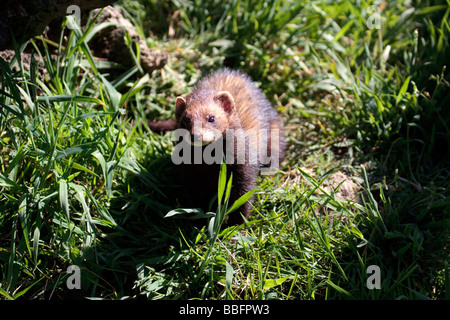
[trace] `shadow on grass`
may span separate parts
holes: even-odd
[[[341,253],[342,266],[348,278],[347,282],[338,274],[332,275],[331,280],[344,291],[337,292],[336,298],[353,299],[449,299],[448,238],[450,227],[450,168],[447,158],[440,155],[438,143],[431,145],[432,137],[422,135],[417,131],[412,130],[396,137],[395,143],[384,154],[381,149],[370,155],[363,154],[361,158],[373,164],[362,193],[365,207],[363,214],[356,216],[355,223],[364,237],[363,241],[352,236],[344,240],[348,244]],[[371,274],[368,270],[368,266],[378,266],[380,270],[381,289],[369,289],[366,282]],[[423,117],[423,121],[417,125],[427,127],[429,123],[428,117]],[[446,143],[441,140],[442,152],[447,153]]]
[[[116,191],[119,195],[112,200],[110,211],[118,225],[113,231],[107,230],[104,237],[95,249],[95,254],[90,261],[86,261],[87,268],[92,270],[98,276],[94,280],[100,283],[96,287],[91,284],[86,292],[86,296],[92,296],[92,288],[97,296],[116,298],[126,297],[137,298],[145,298],[140,292],[140,287],[153,286],[153,291],[166,294],[173,287],[185,286],[186,291],[191,284],[178,282],[178,279],[192,279],[194,270],[189,258],[190,250],[186,243],[192,244],[198,233],[197,227],[201,227],[204,220],[198,223],[185,219],[164,218],[165,214],[172,209],[179,207],[184,191],[179,182],[178,168],[173,164],[169,156],[157,157],[149,154],[143,157],[142,164],[144,169],[138,175],[128,174],[123,184],[116,187]]]

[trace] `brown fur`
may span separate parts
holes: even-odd
[[[152,131],[159,133],[164,133],[168,131],[172,131],[176,129],[178,126],[176,121],[174,120],[176,119],[171,119],[167,120],[159,121],[148,122],[148,124]]]
[[[227,171],[233,173],[233,184],[229,204],[230,205],[241,196],[255,187],[256,178],[260,163],[237,163],[236,158],[242,152],[246,153],[248,159],[248,153],[257,152],[249,147],[257,144],[260,129],[281,129],[282,127],[279,115],[264,95],[247,76],[239,72],[223,69],[201,79],[192,92],[185,97],[178,97],[176,103],[176,127],[187,129],[195,140],[203,143],[203,148],[211,143],[216,143],[217,140],[211,141],[211,131],[219,133],[222,138],[226,139],[226,133],[231,129],[243,129],[236,137],[246,139],[247,143],[244,148],[238,148],[234,143],[234,163],[228,164],[231,159],[227,159]],[[189,164],[183,165],[182,173],[186,189],[190,194],[192,200],[204,200],[209,201],[217,191],[217,182],[220,166],[216,164]],[[243,222],[242,216],[248,218],[251,206],[251,199],[229,216],[228,224],[239,224]],[[280,135],[278,154],[281,162],[284,155],[284,140],[282,134]],[[194,125],[194,121],[199,121],[204,131],[196,132]],[[271,141],[268,142],[268,148],[270,151]],[[225,142],[223,146],[225,152]]]

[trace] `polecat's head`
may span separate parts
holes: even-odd
[[[196,90],[185,98],[179,96],[176,100],[176,118],[180,127],[189,130],[191,137],[191,143],[195,145],[207,145],[215,141],[225,135],[226,130],[229,128],[231,119],[235,113],[235,103],[233,97],[228,91]]]

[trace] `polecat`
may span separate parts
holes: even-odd
[[[224,154],[227,166],[227,172],[233,174],[232,186],[229,203],[230,206],[241,196],[254,188],[258,171],[268,168],[277,169],[284,156],[285,141],[281,131],[282,127],[279,115],[260,89],[245,74],[227,69],[223,69],[201,79],[190,94],[176,99],[175,113],[177,117],[175,121],[149,123],[150,128],[154,131],[179,129],[190,137],[190,144],[186,144],[175,150],[172,159],[183,166],[181,172],[184,182],[185,191],[189,193],[191,204],[206,209],[209,202],[217,192],[220,163]],[[228,224],[241,224],[250,213],[251,199],[228,216]],[[201,161],[193,155],[197,153],[201,157]]]

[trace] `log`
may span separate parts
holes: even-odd
[[[67,8],[71,5],[77,5],[80,9],[81,14],[85,13],[93,9],[104,7],[115,2],[112,0],[2,0],[0,3],[0,50],[11,48],[13,43],[10,32],[12,32],[16,41],[20,44],[35,36],[40,35],[49,24],[56,19],[60,19],[67,15]]]
[[[131,22],[124,18],[120,11],[110,6],[106,6],[102,11],[96,21],[97,24],[107,22],[112,22],[118,25],[113,26],[100,30],[89,43],[89,47],[93,51],[95,56],[107,59],[107,60],[117,62],[129,68],[134,65],[133,57],[125,40],[127,32],[134,46],[139,46],[140,52],[140,65],[145,73],[151,73],[153,70],[162,68],[166,63],[168,59],[168,53],[158,50],[151,50],[147,45],[144,39],[136,32],[134,27]],[[95,9],[94,14],[98,13],[99,9]],[[133,48],[135,52],[137,50]]]
[[[168,53],[149,49],[146,43],[135,30],[132,24],[124,17],[120,11],[108,5],[113,0],[1,0],[0,7],[0,57],[9,62],[14,55],[12,48],[13,43],[10,32],[12,31],[17,43],[21,44],[34,36],[41,35],[46,28],[45,34],[50,38],[55,37],[53,41],[58,42],[60,33],[59,27],[63,18],[67,15],[74,13],[71,11],[67,12],[68,6],[77,5],[80,9],[81,21],[86,21],[90,10],[95,9],[94,14],[98,14],[99,8],[104,8],[95,23],[112,22],[116,25],[100,30],[88,44],[94,56],[116,62],[130,68],[135,63],[125,40],[126,32],[130,37],[133,44],[139,46],[140,56],[140,65],[144,73],[150,73],[154,70],[162,68],[168,60]],[[30,52],[23,52],[25,61],[29,60]]]

